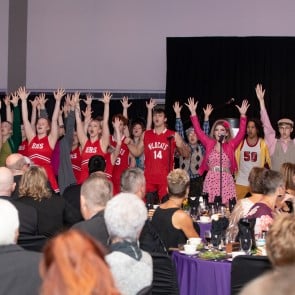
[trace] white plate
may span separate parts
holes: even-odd
[[[182,254],[189,255],[190,256],[195,255],[199,253],[199,251],[189,252],[183,251],[185,250],[182,250],[178,251]]]

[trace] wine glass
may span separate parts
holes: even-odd
[[[241,250],[245,252],[245,254],[250,255],[251,251],[252,243],[252,239],[247,237],[243,237],[241,238],[240,239],[240,244]]]
[[[204,233],[204,237],[206,241],[206,245],[208,249],[209,247],[209,245],[211,241],[211,231],[210,230],[206,230]]]

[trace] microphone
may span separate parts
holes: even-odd
[[[167,137],[167,140],[171,140],[176,136],[173,135],[171,135]]]
[[[234,101],[235,103],[235,99],[233,98],[231,98],[224,104],[228,105],[233,103]]]
[[[218,142],[222,143],[223,139],[224,141],[225,135],[223,134],[219,136]]]

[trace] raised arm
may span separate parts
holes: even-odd
[[[30,102],[32,106],[31,121],[30,120],[31,124],[31,128],[32,127],[34,131],[36,127],[35,124],[36,126],[37,116],[37,109],[39,104],[38,97],[37,95],[34,99],[35,100],[30,100]]]
[[[157,105],[155,99],[151,98],[150,98],[149,102],[146,102],[147,112],[147,113],[146,130],[150,130],[152,127],[152,113],[155,106]]]
[[[243,139],[245,135],[246,130],[246,126],[247,122],[246,113],[250,105],[247,100],[243,100],[240,108],[237,104],[236,107],[240,113],[240,121],[239,130],[236,136],[230,141],[233,145],[234,148],[236,148],[240,143]]]
[[[6,110],[6,121],[11,122],[9,123],[13,123],[13,116],[11,110],[11,105],[10,96],[8,93],[4,98],[3,100],[5,104]],[[17,96],[17,93],[16,94]]]
[[[80,106],[79,101],[77,101],[75,107],[75,114],[77,129],[77,136],[82,149],[82,151],[84,147],[88,138],[87,137],[86,133],[84,130],[83,122],[82,121],[81,117]]]
[[[103,98],[99,100],[104,103],[104,106],[103,121],[102,130],[102,135],[100,140],[102,149],[105,153],[106,152],[109,145],[110,139],[110,134],[108,120],[109,122],[109,107],[110,101],[112,96],[110,92],[104,92],[103,94]]]
[[[50,143],[51,148],[54,148],[59,136],[58,127],[58,118],[60,109],[60,105],[62,97],[65,95],[65,90],[60,88],[52,94],[54,94],[55,101],[55,105],[52,117],[51,125],[51,129],[50,133],[48,137],[49,145]]]
[[[115,149],[111,152],[111,161],[112,165],[114,165],[116,160],[119,155],[121,147],[122,142],[121,138],[120,129],[121,120],[117,117],[116,117],[114,122],[113,123],[114,130],[115,130],[114,134],[116,135],[115,142],[116,140],[116,145]]]
[[[204,107],[203,109],[204,115],[203,130],[206,135],[209,135],[210,129],[209,118],[213,110],[213,108],[211,104],[207,104],[205,109]]]
[[[128,119],[128,108],[132,105],[131,101],[130,104],[127,96],[124,96],[120,102],[121,102],[123,109],[123,116]]]
[[[184,135],[184,131],[183,124],[181,118],[181,111],[183,106],[180,106],[179,101],[176,101],[173,105],[173,107],[176,117],[175,125],[175,129],[183,139],[185,138]]]
[[[265,139],[268,144],[269,145],[273,144],[272,143],[275,139],[276,134],[275,131],[272,126],[265,106],[265,102],[264,98],[265,94],[265,89],[262,88],[262,84],[257,84],[255,89],[258,100],[260,105],[260,109],[261,121],[262,122],[265,135]]]
[[[189,146],[185,143],[182,137],[176,132],[175,134],[175,138],[176,146],[181,156],[185,157],[183,158],[188,158],[190,155],[190,150]]]
[[[21,128],[21,116],[20,109],[18,105],[19,97],[17,93],[18,92],[14,92],[11,97],[10,103],[11,102],[13,106],[13,120],[12,125],[13,131],[11,137],[11,139],[13,143],[12,152],[14,153],[18,151],[18,148],[21,143],[22,139]]]
[[[28,117],[27,99],[30,93],[30,92],[27,91],[25,87],[20,87],[18,90],[18,94],[22,102],[22,116],[24,127],[25,132],[28,142],[30,142],[33,138],[35,135],[35,129],[33,129],[29,120]]]

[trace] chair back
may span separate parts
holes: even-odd
[[[179,294],[177,279],[175,266],[170,256],[160,253],[151,253],[153,261],[153,277],[152,290],[152,294],[166,294],[175,295]]]
[[[266,256],[257,256],[241,255],[243,256],[238,256],[234,258],[232,262],[231,277],[231,294],[233,295],[238,294],[245,284],[261,275],[272,268],[271,264],[269,260]]]

